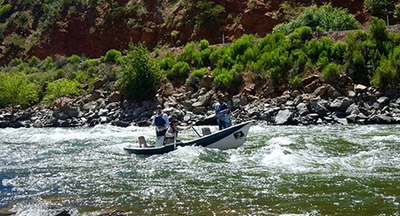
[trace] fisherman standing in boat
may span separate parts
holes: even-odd
[[[156,147],[159,147],[163,145],[165,135],[169,124],[168,115],[162,112],[162,107],[163,106],[159,105],[157,107],[157,112],[155,116],[153,117],[152,126],[155,126],[157,139],[156,143]]]
[[[230,115],[231,111],[229,107],[225,101],[225,95],[221,93],[219,93],[218,96],[218,101],[215,106],[215,111],[218,122],[219,128],[219,130],[222,130],[231,126],[232,124],[231,118]]]

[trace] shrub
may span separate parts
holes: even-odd
[[[178,62],[173,66],[172,70],[168,71],[167,74],[167,78],[172,81],[175,80],[185,80],[188,76],[190,71],[190,67],[188,63],[184,62]]]
[[[322,79],[326,82],[330,82],[332,83],[337,81],[339,76],[340,69],[340,65],[338,65],[334,63],[330,63],[330,64],[326,66],[322,72]]]
[[[252,35],[243,35],[242,37],[236,40],[234,40],[232,45],[231,48],[233,52],[232,53],[232,59],[237,60],[238,60],[237,58],[244,54],[246,51],[247,50],[252,48],[255,46],[254,43],[254,36]]]
[[[191,75],[193,77],[199,77],[197,78],[202,79],[203,76],[209,72],[210,71],[206,68],[200,68],[202,69],[194,70]]]
[[[297,88],[302,87],[302,82],[300,77],[298,76],[296,76],[294,77],[289,80],[289,83],[292,87]]]
[[[28,61],[29,66],[32,67],[37,67],[40,62],[40,59],[38,57],[34,56],[32,56]]]
[[[121,61],[121,52],[118,51],[114,49],[110,49],[112,50],[109,50],[106,54],[104,58],[104,61],[107,63],[120,63]]]
[[[306,26],[310,27],[315,30],[319,27],[324,29],[328,31],[333,31],[344,30],[357,29],[359,25],[358,21],[355,19],[354,15],[348,13],[347,9],[334,8],[331,4],[327,4],[320,7],[313,6],[307,9],[300,13],[297,19],[285,24],[280,24],[275,26],[273,31],[288,34],[292,32],[297,28],[302,26]]]
[[[201,40],[200,43],[200,49],[203,50],[207,49],[209,46],[209,42],[206,40]]]
[[[175,65],[175,61],[174,59],[170,57],[168,57],[164,58],[163,60],[161,60],[159,64],[160,64],[160,68],[165,71],[167,71],[171,69],[173,69],[171,68]]]
[[[99,65],[99,60],[95,59],[88,59],[90,60],[86,60],[83,65],[83,68],[86,69],[91,68],[89,67],[94,67]]]
[[[77,55],[73,55],[69,57],[67,58],[69,59],[67,59],[69,63],[76,64],[74,63],[79,63],[81,61],[81,57]]]
[[[45,95],[43,99],[44,102],[51,102],[53,99],[61,97],[65,97],[79,95],[82,91],[81,86],[82,88],[82,84],[74,80],[69,80],[64,78],[48,84],[46,90]]]
[[[23,63],[22,59],[18,58],[16,58],[11,61],[11,65],[12,67],[22,65],[20,64],[24,64]]]
[[[386,89],[395,88],[398,83],[397,73],[395,68],[391,65],[391,63],[388,59],[385,59],[381,60],[380,64],[371,80],[371,84],[383,89]]]
[[[202,55],[200,51],[198,51],[198,45],[194,42],[190,42],[192,43],[189,43],[185,46],[184,51],[177,56],[177,61],[183,61],[195,67],[201,67],[203,66]]]
[[[130,43],[129,46],[130,48],[127,54],[127,57],[123,64],[122,70],[120,71],[118,80],[117,81],[117,85],[121,90],[121,91],[128,99],[132,99],[136,101],[142,101],[147,99],[151,99],[155,96],[158,86],[160,82],[160,70],[158,65],[155,61],[150,55],[145,45],[146,44],[141,43],[137,45]]]
[[[386,15],[386,11],[392,6],[393,2],[394,1],[382,0],[365,0],[364,3],[364,5],[368,8],[370,8],[370,11],[372,15],[380,18],[384,18]]]
[[[385,21],[382,20],[374,17],[370,24],[369,29],[369,33],[371,37],[377,40],[386,40],[387,36],[385,30],[386,32],[386,26]]]
[[[347,52],[348,48],[348,44],[343,42],[338,42],[332,45],[331,50],[330,50],[332,58],[336,60],[340,63],[342,63],[344,59],[345,53]]]
[[[13,106],[17,105],[26,106],[30,105],[38,101],[38,89],[35,84],[30,81],[26,75],[15,73],[8,74],[4,72],[0,72],[0,105],[5,107],[9,106]]]
[[[238,73],[234,69],[228,70],[224,68],[216,68],[212,73],[213,79],[214,77],[213,82],[219,87],[225,89],[230,89],[234,87],[234,86],[238,86],[238,85],[240,81],[240,77]]]
[[[0,19],[1,21],[5,21],[12,13],[12,6],[11,4],[7,4],[3,6],[0,9]]]
[[[44,61],[43,60],[42,69],[43,69],[47,71],[47,70],[51,70],[53,67],[53,59],[49,56],[50,57],[46,57]]]
[[[289,35],[289,37],[292,43],[292,46],[297,47],[302,47],[305,41],[311,39],[312,37],[312,32],[311,28],[304,26],[305,27],[300,27],[294,30],[294,32]]]
[[[60,79],[64,77],[65,71],[62,69],[58,69],[56,70],[52,70],[48,72],[48,79],[52,81]]]
[[[307,41],[305,45],[307,55],[314,60],[320,57],[321,53],[324,52],[326,53],[325,56],[328,57],[333,43],[331,39],[325,37],[318,40],[314,39]]]
[[[199,11],[195,17],[195,29],[205,28],[214,29],[219,27],[220,25],[219,17],[221,14],[225,12],[225,8],[221,5],[216,4],[212,1],[199,1],[196,3],[196,7]]]

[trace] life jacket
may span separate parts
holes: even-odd
[[[163,114],[158,115],[155,119],[155,125],[158,126],[163,126],[167,123],[166,122],[163,118],[162,115],[163,117]]]
[[[222,103],[221,105],[220,103],[220,110],[230,109],[228,105],[226,103]]]

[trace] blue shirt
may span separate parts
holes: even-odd
[[[215,112],[216,116],[218,119],[218,121],[222,121],[227,123],[229,124],[231,123],[230,110],[229,106],[224,102],[217,102],[215,106]],[[228,113],[227,113],[223,110],[228,109],[229,109]]]

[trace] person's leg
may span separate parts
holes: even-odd
[[[219,130],[222,130],[223,128],[223,124],[224,126],[223,121],[218,121]]]

